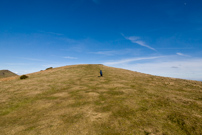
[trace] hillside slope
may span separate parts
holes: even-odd
[[[42,134],[65,135],[70,134],[77,135],[81,134],[98,135],[109,135],[118,134],[123,135],[130,134],[146,135],[150,134],[169,135],[184,135],[188,134],[195,135],[202,135],[202,82],[168,78],[154,76],[126,70],[99,65],[74,65],[70,66],[62,67],[36,73],[28,74],[29,78],[24,80],[16,79],[0,82],[0,128],[1,134],[6,134],[10,135],[14,134],[21,135],[25,135],[30,134],[35,135]],[[99,71],[101,68],[103,72],[104,77],[99,77]]]
[[[0,70],[0,79],[3,78],[15,76],[16,76],[18,75],[8,70]]]

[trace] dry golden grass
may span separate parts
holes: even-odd
[[[115,135],[135,134],[146,135],[150,134],[165,135],[184,135],[188,134],[195,135],[202,135],[202,82],[154,76],[126,70],[99,65],[74,65],[57,68],[30,74],[28,79],[22,80],[15,78],[0,80],[0,134],[5,135],[36,135],[40,134],[47,135],[75,135],[79,134],[84,135]],[[103,70],[104,77],[98,77],[100,68]]]
[[[0,70],[0,80],[3,78],[5,78],[17,76],[18,75],[8,70]]]

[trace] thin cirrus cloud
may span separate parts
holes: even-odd
[[[41,59],[31,58],[20,57],[18,57],[21,59],[32,61],[40,61],[38,62],[42,61],[40,62],[45,61]]]
[[[123,35],[125,39],[129,40],[133,43],[135,43],[142,46],[152,50],[156,51],[156,50],[148,45],[143,41],[139,38],[141,37],[133,36],[127,37],[122,34],[122,37]]]
[[[107,55],[113,55],[117,54],[117,51],[100,51],[96,52],[90,52],[94,54]]]
[[[160,58],[165,56],[157,56],[155,57],[147,57],[133,58],[120,60],[116,61],[108,62],[103,63],[103,64],[108,65],[112,65],[123,64],[135,61],[148,60]]]
[[[121,68],[139,72],[155,75],[168,77],[181,78],[186,79],[197,80],[202,81],[202,59],[200,58],[184,57],[180,57],[180,55],[169,55],[167,56],[163,56],[143,57],[127,59],[120,60],[108,62],[103,63],[103,64],[111,66],[115,66]]]
[[[201,64],[202,59],[194,58],[190,58],[192,59],[186,59],[182,60],[174,59],[168,61],[164,61],[163,59],[160,61],[153,61],[142,63],[135,63],[133,64],[131,63],[123,65],[119,65],[119,67],[126,69],[127,69],[144,73],[161,76],[170,77],[187,79],[196,80],[202,81],[202,62]]]
[[[121,55],[133,53],[138,53],[138,50],[129,49],[127,48],[128,49],[117,50],[103,51],[94,52],[90,52],[90,53],[102,55],[112,56],[115,55]]]
[[[68,57],[63,57],[66,59],[79,59],[75,57],[66,56]]]
[[[182,56],[189,56],[182,53],[176,53],[177,55]]]

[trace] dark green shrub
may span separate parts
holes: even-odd
[[[53,69],[52,68],[54,67],[50,67],[45,70]]]
[[[23,75],[19,77],[21,78],[19,79],[25,79],[29,77],[27,75]]]

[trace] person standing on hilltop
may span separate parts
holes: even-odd
[[[102,71],[101,69],[100,71],[100,76],[102,77],[103,76]]]

